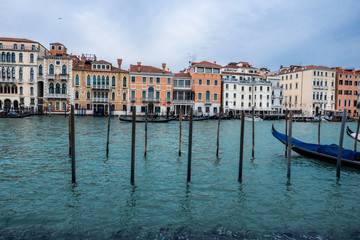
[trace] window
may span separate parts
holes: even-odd
[[[54,85],[55,84],[51,83],[49,85],[49,94],[53,94],[54,92]]]
[[[298,89],[298,83],[295,83],[295,89]]]
[[[210,68],[205,68],[205,73],[212,73],[212,69]]]
[[[21,53],[19,53],[19,62],[23,62],[23,54]]]
[[[62,50],[62,46],[58,46],[58,50],[61,51]]]
[[[38,70],[39,75],[42,75],[43,73],[43,68],[41,64],[40,63]]]
[[[75,78],[75,85],[78,86],[79,86],[80,82],[79,75],[77,74]]]
[[[55,92],[56,94],[60,94],[60,85],[58,82],[56,85]]]
[[[96,69],[96,64],[94,64],[93,67],[93,69]]]
[[[123,88],[127,88],[127,78],[125,77],[123,77]],[[114,79],[116,78],[114,77],[113,77]]]
[[[25,48],[24,44],[21,44],[21,50],[24,50]]]
[[[123,93],[123,99],[125,102],[126,98],[126,93]]]
[[[62,63],[60,61],[56,61],[56,65],[60,65]]]
[[[198,84],[201,85],[202,85],[202,79],[198,79]]]
[[[23,70],[21,67],[19,70],[19,80],[22,80],[23,78]]]
[[[36,50],[35,45],[32,45],[32,50]]]
[[[218,74],[219,73],[219,69],[214,68],[213,71],[214,74]]]
[[[167,84],[171,84],[171,78],[167,78]]]
[[[216,93],[214,93],[214,101],[218,100],[218,94]]]
[[[197,67],[197,72],[200,73],[204,73],[204,68],[202,67]]]
[[[131,82],[134,83],[135,83],[135,76],[132,76],[131,78]]]
[[[214,81],[214,85],[217,86],[218,84],[218,80],[215,79]],[[219,69],[215,69],[213,70],[217,70]]]
[[[235,83],[234,85],[234,90],[238,89],[237,88],[237,85]]]
[[[144,89],[142,92],[142,99],[146,99],[146,91]]]
[[[339,95],[342,95],[342,90],[339,90]]]
[[[109,86],[109,76],[106,76],[106,85]]]
[[[62,94],[67,94],[67,86],[64,82],[62,85]]]
[[[49,67],[49,74],[52,74],[53,76],[54,72],[54,66],[52,63]]]
[[[228,98],[229,94],[230,93],[225,93],[225,97]]]
[[[108,65],[106,65],[106,69],[110,69],[110,66]]]
[[[159,84],[160,84],[160,77],[157,77],[156,79],[156,83]]]
[[[23,94],[23,87],[20,87],[19,92],[20,90],[20,94]]]
[[[207,85],[210,85],[210,79],[207,79],[206,82]]]
[[[112,100],[115,100],[115,92],[112,92]]]
[[[105,69],[105,65],[102,65],[101,68],[104,69]]]
[[[91,84],[91,79],[90,75],[87,75],[87,86],[90,86]]]
[[[16,62],[15,53],[12,53],[12,62]]]
[[[171,98],[171,92],[168,91],[167,94],[167,99],[170,100]]]
[[[116,85],[116,80],[114,75],[112,78],[112,87],[115,87]]]
[[[30,70],[30,80],[33,80],[34,78],[34,71],[32,67]]]
[[[97,76],[93,75],[93,86],[97,85],[96,84],[96,77]]]
[[[30,55],[30,63],[33,63],[34,61],[34,54],[32,52]]]
[[[156,99],[159,100],[160,98],[160,91],[156,91]]]
[[[67,69],[66,65],[63,65],[62,68],[62,73],[63,75],[67,74]]]
[[[143,83],[146,83],[146,77],[142,77]]]
[[[198,93],[198,100],[202,100],[202,93]]]
[[[79,92],[77,90],[75,93],[75,98],[78,99],[79,97]]]

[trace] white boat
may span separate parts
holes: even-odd
[[[263,121],[263,119],[259,117],[254,117],[254,122],[261,121]],[[247,121],[252,121],[252,117],[245,117],[244,120]]]

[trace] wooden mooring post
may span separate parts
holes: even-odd
[[[288,142],[288,146],[287,163],[287,178],[290,178],[291,176],[291,156],[292,140],[292,111],[290,111],[289,116],[289,131]]]
[[[252,108],[252,156],[254,159],[255,143],[255,126],[254,122],[255,122],[254,116],[255,114],[254,109],[254,105]]]
[[[75,106],[71,105],[71,154],[72,160],[71,164],[72,174],[72,183],[75,183],[76,181],[75,161],[75,126],[74,111],[74,107]]]
[[[241,182],[242,180],[243,161],[243,156],[244,138],[244,126],[245,122],[244,118],[245,116],[243,111],[242,110],[241,117],[241,123],[240,140],[240,148],[239,165],[238,182]]]
[[[148,133],[147,135],[148,129],[148,110],[146,106],[145,113],[145,145],[144,156],[147,157],[147,137]]]
[[[69,129],[68,133],[69,131],[69,154],[71,157],[71,143],[72,145],[71,140],[71,106],[70,108],[70,112],[68,120]]]
[[[136,126],[136,110],[134,105],[132,115],[132,135],[131,152],[131,176],[130,180],[131,184],[134,184],[135,163],[135,144]]]
[[[222,112],[222,108],[220,107],[219,115],[218,119],[218,123],[217,136],[217,145],[216,156],[218,159],[219,151],[219,142],[220,128],[220,124]]]
[[[341,166],[341,158],[343,143],[344,134],[346,118],[347,118],[347,110],[345,109],[344,108],[343,113],[341,127],[339,143],[338,157],[337,160],[337,178],[340,178]]]
[[[359,133],[360,122],[360,118],[358,115],[359,119],[358,117],[358,122],[355,136],[354,149],[354,151],[357,151],[357,143],[358,139],[357,141]]]
[[[321,111],[319,111],[318,118],[319,118],[318,131],[318,143],[320,146],[320,138],[321,134],[320,136],[321,126]]]
[[[179,156],[181,156],[181,150],[182,134],[182,108],[180,105],[179,116]]]
[[[288,125],[287,127],[288,123],[288,119],[287,118],[288,112],[287,108],[285,111],[285,120],[286,124],[284,125],[286,125],[285,130],[285,157],[287,157],[287,148],[288,144],[287,135]]]
[[[109,142],[110,128],[110,124],[111,114],[109,114],[108,123],[108,128],[107,137],[106,152],[106,157],[108,157],[109,151]]]
[[[188,141],[189,139],[188,148],[188,160],[187,177],[187,182],[190,182],[191,180],[191,170],[192,146],[192,141],[193,123],[193,109],[191,106],[190,112],[189,129],[189,134]]]

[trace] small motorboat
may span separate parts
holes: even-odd
[[[254,117],[254,122],[264,121],[263,120],[263,119],[259,117]],[[247,121],[253,121],[253,118],[251,117],[245,117],[244,120]]]
[[[175,118],[164,119],[156,118],[148,118],[147,121],[149,123],[164,123],[169,122],[175,120]],[[128,122],[132,122],[132,118],[130,117],[123,117],[119,116],[119,120],[122,121]],[[143,119],[138,119],[134,120],[138,123],[141,123],[146,122],[146,119],[142,118]]]

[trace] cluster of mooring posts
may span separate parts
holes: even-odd
[[[285,156],[287,159],[287,176],[290,180],[291,176],[291,160],[292,138],[292,111],[287,109],[285,111]],[[341,126],[339,142],[337,161],[337,169],[336,174],[337,178],[340,178],[341,166],[341,156],[343,145],[343,141],[345,128],[345,124],[347,116],[347,109],[344,109],[343,112]],[[319,120],[318,129],[318,145],[320,145],[321,131],[321,112],[319,112],[318,116]],[[356,151],[358,133],[359,131],[360,122],[360,118],[359,117],[358,122],[354,146],[354,151]],[[288,125],[288,114],[289,116],[289,128]]]
[[[292,125],[293,115],[291,110],[285,109],[285,156],[287,160],[287,178],[291,179],[291,160],[292,138]],[[72,182],[76,183],[75,158],[75,131],[74,106],[71,105],[69,120],[69,155],[71,156]],[[130,183],[135,184],[135,150],[136,128],[136,112],[133,108],[132,115],[132,126],[131,159],[131,166]],[[190,111],[189,125],[188,148],[187,182],[191,181],[192,144],[193,122],[193,107]],[[238,182],[242,181],[243,164],[244,142],[245,116],[243,111],[241,115],[240,142],[239,168],[238,177]],[[342,119],[339,144],[339,149],[337,161],[337,171],[336,176],[340,179],[341,161],[341,156],[347,111],[348,110],[344,109]],[[252,108],[252,157],[254,157],[255,151],[255,136],[254,113],[254,108]],[[181,156],[182,130],[182,111],[180,107],[179,118],[179,156]],[[221,107],[220,109],[218,120],[217,139],[216,157],[219,156],[220,125],[222,113]],[[145,145],[144,156],[147,157],[147,152],[148,112],[146,107],[145,112]],[[110,126],[111,120],[111,114],[109,114],[108,121],[108,126],[106,148],[106,158],[109,154]],[[357,145],[357,138],[359,133],[360,119],[358,121],[354,146],[354,151],[356,151]],[[321,113],[319,113],[318,136],[318,143],[320,146]]]

